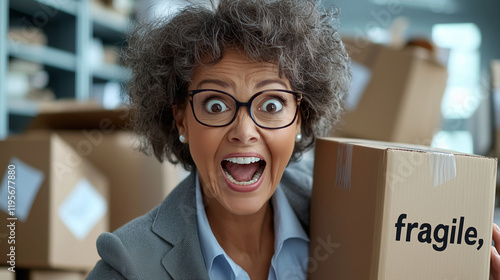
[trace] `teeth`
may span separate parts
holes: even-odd
[[[234,157],[232,158],[228,158],[224,160],[226,160],[233,163],[242,164],[248,164],[257,162],[261,160],[260,158],[254,157]]]
[[[244,182],[240,182],[235,180],[228,171],[224,169],[224,171],[228,179],[233,183],[240,185],[248,185],[253,184],[258,181],[258,180],[262,174],[264,169],[264,167],[260,167],[255,173],[250,181]]]

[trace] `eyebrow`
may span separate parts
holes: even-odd
[[[269,80],[264,80],[259,82],[256,86],[257,88],[261,88],[270,84],[276,83],[281,85],[286,88],[288,88],[288,85],[284,82],[280,80],[274,79],[267,79]]]
[[[197,85],[198,90],[201,86],[202,85],[206,83],[210,83],[215,84],[222,87],[227,88],[230,86],[229,83],[221,80],[213,79],[207,79],[200,81]]]

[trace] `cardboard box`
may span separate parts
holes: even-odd
[[[312,199],[311,204],[310,254],[309,265],[310,279],[489,279],[490,253],[497,159],[472,155],[446,152],[426,147],[339,138],[321,138],[316,142]]]
[[[186,172],[179,166],[175,166],[167,161],[161,163],[153,156],[148,156],[138,151],[134,147],[137,143],[136,135],[131,132],[121,130],[105,135],[99,136],[98,131],[94,130],[93,140],[84,130],[78,131],[68,131],[58,130],[58,134],[77,151],[79,155],[89,160],[108,177],[110,184],[110,231],[114,230],[133,219],[144,214],[162,202],[172,189],[183,179]]]
[[[0,175],[2,179],[0,189],[0,220],[4,221],[5,226],[0,227],[0,233],[5,239],[0,244],[0,263],[17,268],[50,268],[88,270],[99,260],[95,245],[97,238],[101,233],[109,230],[107,201],[108,197],[108,183],[106,177],[85,159],[81,157],[57,135],[52,133],[44,133],[0,142]]]
[[[29,127],[28,133],[36,133],[40,131],[54,131],[76,151],[78,155],[88,160],[104,173],[109,180],[110,192],[109,204],[110,214],[110,231],[113,231],[133,219],[146,213],[160,203],[168,194],[188,173],[179,166],[175,166],[167,161],[161,163],[153,156],[147,156],[136,149],[138,143],[136,135],[126,129],[130,115],[126,109],[108,110],[100,108],[65,111],[56,107],[54,110],[37,115]]]
[[[397,49],[382,45],[365,42],[362,44],[354,40],[346,38],[344,42],[352,60],[353,76],[350,93],[347,98],[345,104],[346,111],[340,125],[335,128],[335,135],[350,137],[385,141],[422,144],[431,142],[434,133],[439,130],[441,121],[441,102],[447,83],[447,69],[436,61],[431,53],[424,48],[412,46],[401,49]]]

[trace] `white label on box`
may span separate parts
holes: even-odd
[[[107,211],[107,202],[86,178],[82,178],[77,184],[60,206],[58,210],[59,217],[75,237],[79,240],[83,240],[91,230],[103,217]]]
[[[456,162],[454,154],[438,153],[435,152],[430,154],[429,159],[429,163],[431,170],[432,178],[433,176],[434,187],[437,187],[455,178],[457,174],[456,171]]]
[[[370,69],[358,63],[351,61],[352,77],[350,87],[350,91],[345,101],[345,109],[349,111],[354,110],[357,106],[365,90],[365,89],[369,82],[372,74]]]
[[[27,220],[33,203],[43,182],[45,176],[43,172],[33,167],[14,157],[10,160],[9,164],[15,167],[12,169],[7,168],[4,174],[0,191],[0,209],[8,214],[13,212],[13,216],[24,222]],[[15,174],[8,174],[9,170],[15,171]],[[9,200],[14,202],[9,209]],[[9,175],[16,177],[12,180],[9,180]],[[9,183],[7,182],[11,181],[15,184]],[[10,190],[8,186],[11,186]]]

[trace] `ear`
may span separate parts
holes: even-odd
[[[173,113],[179,135],[181,135],[181,134],[185,136],[186,140],[188,140],[188,128],[187,123],[188,125],[187,118],[187,109],[186,111],[187,106],[183,106],[173,105],[172,108]]]

